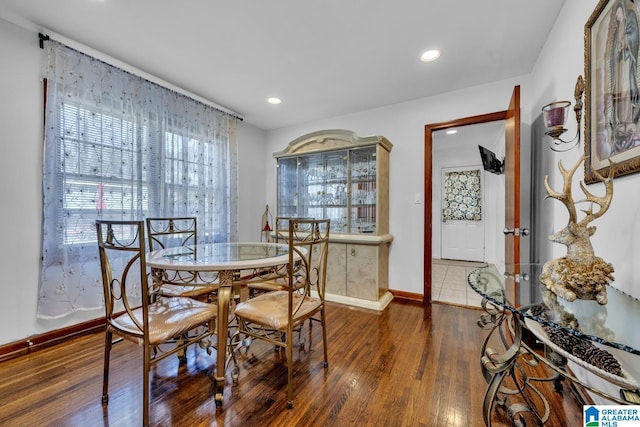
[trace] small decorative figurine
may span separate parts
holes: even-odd
[[[271,225],[273,222],[273,217],[269,210],[269,205],[265,205],[265,210],[262,216],[261,225],[261,242],[271,242],[271,234],[272,230]]]

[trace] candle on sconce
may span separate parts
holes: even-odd
[[[563,127],[566,121],[568,110],[569,105],[570,107],[570,102],[566,101],[559,101],[546,105],[543,109],[543,114],[545,125],[548,129]]]
[[[576,117],[576,135],[570,140],[564,140],[560,137],[568,130],[565,127],[569,113],[570,101],[556,101],[542,107],[543,117],[543,122],[547,130],[545,134],[553,139],[553,144],[548,144],[553,151],[559,152],[566,151],[580,144],[581,138],[580,128],[583,106],[582,98],[583,98],[585,87],[583,76],[578,76],[574,92],[575,100],[575,105],[573,109]],[[562,149],[557,149],[562,143],[563,145]]]
[[[548,116],[548,126],[556,126],[564,124],[565,120],[564,109],[565,108],[557,107],[550,110],[549,109]]]

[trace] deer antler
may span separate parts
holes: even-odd
[[[570,170],[566,170],[563,166],[561,162],[558,163],[558,167],[563,177],[564,184],[562,192],[557,192],[551,189],[548,182],[548,174],[545,178],[545,186],[548,193],[546,197],[556,199],[563,203],[566,206],[569,213],[569,223],[577,224],[577,214],[575,204],[573,200],[571,192],[572,184],[572,178],[580,164],[584,161],[585,157],[583,154],[580,159]]]
[[[605,186],[605,195],[601,197],[596,196],[587,190],[583,182],[580,182],[580,187],[587,198],[576,203],[589,202],[590,204],[589,208],[585,210],[582,210],[587,216],[580,221],[581,224],[586,224],[602,216],[609,208],[612,200],[613,192],[614,163],[609,158],[609,174],[607,178],[605,178],[596,171],[592,171],[599,181],[603,182]],[[593,211],[593,205],[595,204],[599,206],[599,210],[595,213]]]

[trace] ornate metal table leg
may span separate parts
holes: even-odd
[[[232,293],[233,279],[233,271],[221,271],[219,276],[220,284],[218,295],[218,328],[217,339],[218,343],[217,350],[217,357],[215,379],[216,384],[215,401],[217,406],[222,406],[223,402],[223,398],[225,381],[227,350],[227,334],[230,298]]]
[[[513,343],[504,354],[500,354],[495,350],[488,347],[489,341],[495,331],[499,329],[503,345],[507,348],[506,340],[503,334],[500,330],[505,316],[504,309],[494,306],[493,304],[489,305],[487,300],[483,299],[482,306],[489,316],[483,315],[478,323],[485,328],[489,327],[491,329],[484,342],[481,351],[481,366],[483,375],[488,384],[483,401],[483,416],[485,425],[491,426],[491,415],[495,403],[505,404],[504,400],[498,400],[498,394],[502,388],[502,383],[505,377],[510,374],[517,358],[520,344],[520,336],[516,336]]]
[[[503,308],[483,300],[483,308],[488,314],[482,316],[479,325],[486,329],[491,329],[481,349],[481,366],[483,375],[488,384],[483,403],[483,418],[486,426],[491,426],[491,415],[496,403],[506,408],[509,417],[516,426],[525,425],[524,415],[528,414],[535,419],[536,425],[543,425],[549,417],[549,408],[548,404],[540,392],[530,383],[530,379],[519,364],[518,360],[524,353],[522,339],[522,326],[518,318],[513,314],[507,314]],[[506,351],[501,353],[487,346],[496,329],[499,333],[501,341]],[[541,416],[534,408],[533,402],[525,390],[531,390],[544,407],[544,411]],[[518,394],[524,402],[515,402],[508,405],[507,398]],[[514,388],[503,387],[503,382],[507,376],[513,380]],[[505,328],[511,331],[511,341],[505,334]],[[504,324],[505,320],[510,323]]]

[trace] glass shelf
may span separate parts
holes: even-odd
[[[278,216],[321,217],[331,219],[331,228],[333,232],[374,234],[376,227],[376,208],[378,204],[376,186],[377,178],[376,145],[371,146],[306,154],[278,159]]]
[[[358,241],[378,241],[383,235],[385,240],[393,237],[389,234],[389,154],[393,146],[386,138],[379,136],[360,137],[351,131],[336,129],[319,131],[304,135],[290,142],[284,150],[273,154],[277,162],[277,216],[307,217],[326,218],[331,219],[331,232],[343,234],[361,234]],[[376,239],[365,238],[366,235],[375,235]]]

